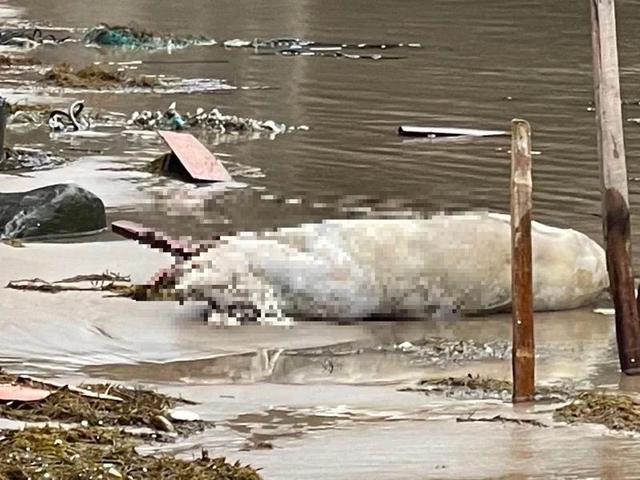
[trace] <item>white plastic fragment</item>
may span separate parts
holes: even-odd
[[[178,409],[180,408],[169,411],[169,416],[172,420],[176,421],[191,422],[199,421],[200,417],[197,413],[184,409]]]
[[[113,467],[111,467],[107,472],[108,476],[112,478],[116,478],[120,479],[124,477],[123,476],[118,470]]]
[[[615,309],[613,308],[598,308],[593,310],[593,313],[604,315],[612,316],[615,315]]]

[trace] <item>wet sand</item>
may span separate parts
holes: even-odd
[[[632,460],[621,465],[611,461],[609,451],[618,454],[639,447],[635,436],[609,433],[601,427],[553,425],[549,414],[531,412],[548,410],[551,406],[515,408],[497,401],[463,401],[426,396],[418,392],[398,392],[398,388],[425,377],[456,376],[469,373],[509,379],[509,360],[452,363],[443,367],[421,363],[409,354],[376,350],[377,346],[398,344],[428,336],[474,339],[480,342],[510,338],[509,315],[469,319],[453,322],[360,322],[349,325],[301,322],[292,328],[266,327],[215,328],[203,322],[195,308],[167,302],[139,302],[92,292],[41,293],[1,289],[0,299],[5,315],[0,319],[2,363],[11,369],[72,381],[108,379],[145,385],[201,403],[192,408],[205,419],[216,422],[216,428],[174,444],[143,451],[169,451],[190,459],[202,448],[263,467],[265,479],[324,478],[348,479],[493,478],[523,475],[529,478],[543,478],[552,473],[562,476],[619,478],[638,468]],[[584,385],[606,385],[636,392],[640,384],[617,374],[612,319],[583,310],[537,315],[538,383],[575,382]],[[99,243],[49,244],[27,243],[24,249],[0,245],[0,283],[31,276],[51,280],[78,274],[108,270],[131,275],[134,281],[145,280],[170,257],[127,241]],[[538,419],[553,427],[539,428],[526,425],[457,423],[456,417],[497,415]],[[260,442],[269,442],[274,449],[255,449]],[[338,348],[347,354],[333,355],[327,352]]]

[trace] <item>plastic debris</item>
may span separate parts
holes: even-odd
[[[412,136],[433,138],[440,137],[454,137],[465,136],[476,137],[499,136],[509,135],[509,132],[501,130],[486,130],[462,128],[425,127],[413,126],[400,126],[398,132],[400,136]]]
[[[41,389],[18,385],[5,385],[0,385],[0,401],[6,402],[15,401],[25,402],[42,400],[46,398],[50,395],[50,391]]]
[[[52,34],[44,34],[42,30],[38,28],[27,29],[21,28],[5,28],[0,30],[0,45],[27,48],[33,48],[46,43],[53,43],[58,44],[70,40],[70,37],[57,37]]]
[[[190,134],[165,131],[158,131],[159,135],[164,140],[171,150],[172,154],[166,156],[162,164],[162,171],[167,172],[177,173],[187,177],[194,181],[219,182],[227,182],[233,180],[225,168],[206,147]]]
[[[604,315],[611,316],[615,315],[615,308],[598,308],[593,310],[593,313]]]
[[[147,31],[125,26],[112,26],[104,23],[90,29],[84,36],[84,42],[88,44],[117,47],[150,49],[171,48],[183,48],[194,45],[216,45],[215,40],[201,36],[190,36],[178,37],[171,35],[160,35]]]
[[[265,132],[271,134],[279,134],[296,130],[308,130],[309,126],[303,125],[298,127],[292,126],[270,120],[263,121],[249,118],[223,114],[216,107],[208,111],[201,107],[197,108],[195,112],[178,113],[174,101],[165,112],[157,111],[137,111],[133,113],[127,122],[128,126],[145,129],[181,130],[195,128],[200,128],[222,133],[232,133]]]
[[[30,171],[50,169],[64,165],[66,163],[66,159],[48,152],[42,150],[31,148],[15,146],[11,148],[7,147],[4,150],[4,158],[0,158],[0,172],[5,171],[17,171],[26,170]]]
[[[169,415],[171,419],[175,421],[188,422],[198,421],[202,418],[196,413],[188,410],[182,409],[174,409],[169,411]]]
[[[48,124],[51,130],[55,132],[76,131],[83,131],[91,128],[91,123],[90,119],[81,114],[84,108],[84,100],[80,100],[72,103],[67,111],[59,110],[54,110],[49,113]]]
[[[365,54],[355,53],[355,51],[370,50],[380,50],[406,48],[422,48],[420,43],[381,43],[377,44],[361,43],[353,44],[333,42],[318,42],[297,38],[282,37],[284,38],[262,39],[256,38],[252,40],[233,39],[222,42],[225,48],[251,48],[257,53],[270,53],[291,56],[326,56],[351,59],[369,59],[373,60],[392,59],[402,59],[407,57],[376,54]]]

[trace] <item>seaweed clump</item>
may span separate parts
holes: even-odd
[[[555,410],[553,416],[554,420],[570,423],[592,423],[601,424],[613,430],[626,430],[640,432],[640,402],[628,395],[599,392],[582,392],[569,404]]]
[[[40,64],[41,62],[31,57],[15,56],[4,55],[0,55],[0,67],[25,66],[31,66]]]
[[[20,385],[50,390],[51,394],[45,399],[35,402],[16,402],[0,404],[0,416],[11,419],[32,422],[43,422],[54,421],[79,423],[88,426],[100,426],[147,427],[160,431],[187,434],[202,430],[211,424],[203,421],[178,422],[172,423],[167,419],[171,417],[170,409],[188,402],[148,390],[129,388],[121,385],[105,384],[90,384],[77,388],[65,386],[57,387],[48,383],[24,377],[17,377],[0,372],[0,383]]]
[[[190,461],[177,459],[169,455],[147,456],[138,454],[136,448],[148,435],[130,429],[137,426],[147,426],[159,431],[171,432],[175,438],[176,433],[192,433],[208,424],[192,418],[175,424],[175,428],[167,418],[171,418],[169,409],[178,404],[188,402],[147,390],[132,389],[119,385],[96,384],[80,387],[62,386],[29,377],[12,375],[0,370],[0,385],[13,385],[50,391],[49,395],[33,401],[15,401],[0,403],[0,416],[29,422],[50,421],[68,422],[56,426],[48,425],[42,428],[31,426],[22,430],[0,430],[0,480],[18,480],[54,478],[79,480],[101,478],[136,480],[141,479],[202,480],[260,480],[260,476],[254,468],[237,463],[228,463],[224,457],[211,458],[204,449],[200,458]],[[152,434],[150,438],[156,440],[168,438]],[[184,412],[180,418],[186,419]]]
[[[82,88],[110,88],[118,86],[131,87],[145,87],[150,88],[156,86],[156,80],[154,76],[143,75],[135,78],[127,77],[123,72],[111,72],[103,69],[96,65],[91,65],[75,72],[69,64],[63,63],[55,66],[44,74],[43,81],[54,84],[61,87]]]
[[[154,456],[139,455],[135,450],[136,442],[132,437],[123,436],[120,431],[111,429],[77,428],[66,430],[47,427],[45,428],[31,428],[21,431],[5,431],[0,434],[0,480],[21,480],[47,478],[72,479],[84,479],[103,478],[137,480],[143,479],[200,480],[260,480],[260,476],[253,467],[228,463],[224,457],[210,458],[204,450],[201,457],[193,461],[180,460],[168,455]]]
[[[475,376],[469,374],[462,377],[454,377],[438,378],[421,380],[418,385],[401,388],[400,391],[415,391],[422,392],[428,395],[434,394],[467,399],[497,399],[507,401],[511,399],[513,385],[511,381]],[[570,396],[570,391],[559,387],[543,386],[536,389],[535,400],[556,400],[564,401]]]

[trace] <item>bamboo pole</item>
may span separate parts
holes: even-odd
[[[512,310],[513,332],[512,359],[513,392],[512,397],[514,403],[533,400],[535,393],[535,372],[532,273],[532,251],[531,228],[532,192],[531,157],[531,134],[528,122],[515,118],[512,122],[511,171],[511,224]]]
[[[633,275],[631,261],[630,223],[627,176],[623,132],[616,35],[615,0],[591,0],[594,93],[596,108],[597,138],[602,194],[603,230],[607,256],[607,265],[610,283],[610,290],[615,309],[616,332],[620,365],[622,371],[627,374],[640,374],[640,320],[638,316],[638,308],[634,296]]]

